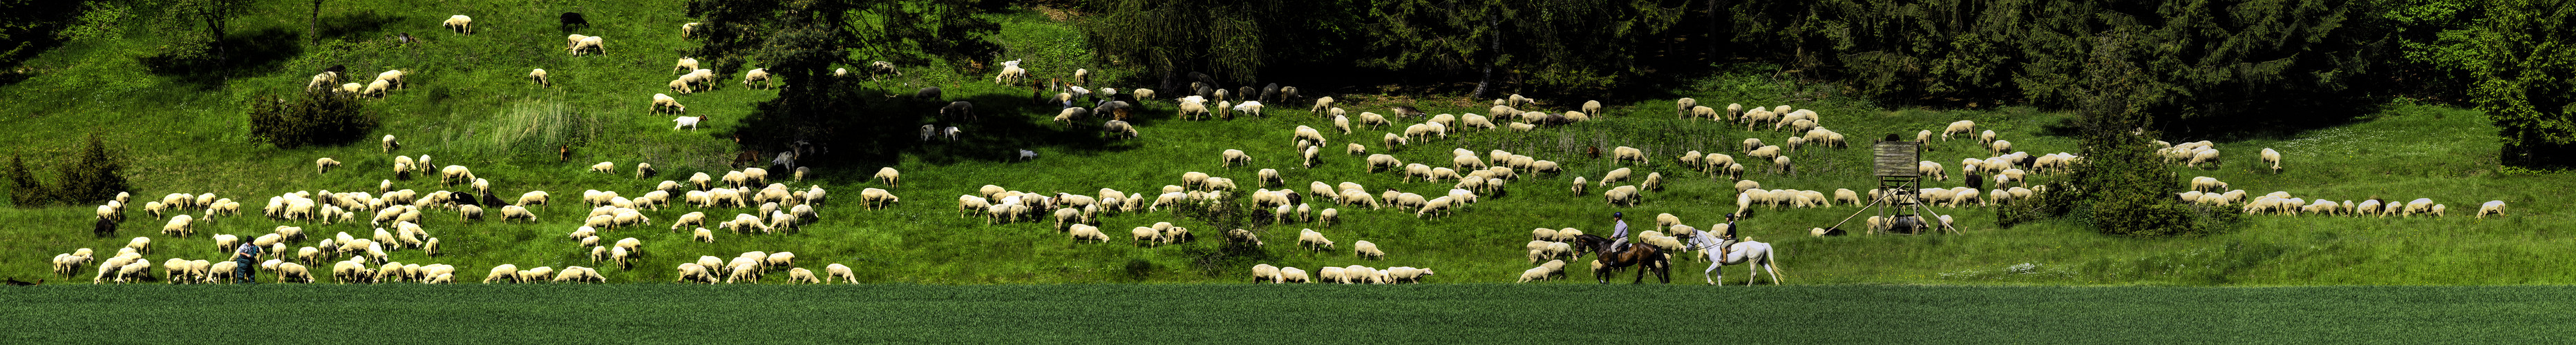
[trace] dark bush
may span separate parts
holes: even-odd
[[[6,172],[10,181],[10,199],[13,205],[19,207],[35,207],[50,203],[49,199],[52,194],[42,183],[35,178],[25,164],[22,155],[12,155]]]
[[[108,151],[100,135],[94,133],[88,137],[82,150],[76,154],[71,163],[56,167],[63,181],[52,190],[56,201],[75,204],[98,203],[113,199],[117,193],[126,191],[129,187],[127,179],[120,174],[125,164]]]
[[[292,99],[272,95],[253,100],[248,113],[252,139],[276,145],[281,148],[294,148],[309,145],[340,144],[358,140],[377,126],[378,120],[375,115],[364,110],[363,105],[354,98],[326,92],[308,92]]]

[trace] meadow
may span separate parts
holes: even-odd
[[[894,160],[819,162],[817,176],[779,183],[833,190],[819,221],[794,234],[719,234],[716,243],[698,243],[665,226],[682,213],[704,212],[719,221],[743,210],[679,207],[647,211],[656,224],[602,235],[643,239],[645,256],[629,269],[602,268],[611,283],[671,282],[678,263],[751,251],[795,251],[801,267],[852,266],[863,283],[949,285],[990,284],[1149,283],[1148,287],[1076,287],[1080,289],[1158,289],[1152,283],[1243,283],[1252,264],[1309,268],[1352,265],[1425,267],[1439,270],[1431,283],[1503,283],[1532,265],[1521,248],[1534,226],[1608,233],[1608,213],[1625,212],[1641,228],[1666,212],[1704,229],[1735,210],[1733,180],[1688,169],[1671,159],[1686,150],[1730,154],[1747,137],[1778,143],[1786,132],[1673,116],[1673,100],[1690,96],[1703,104],[1788,105],[1821,113],[1825,125],[1857,143],[1970,119],[2033,155],[2077,151],[2066,113],[2018,106],[1951,109],[1886,108],[1813,84],[1747,72],[1719,74],[1669,93],[1615,101],[1593,121],[1532,131],[1464,131],[1390,148],[1379,137],[1402,126],[1330,134],[1320,166],[1302,167],[1291,147],[1290,128],[1302,125],[1335,132],[1302,101],[1273,105],[1265,117],[1181,121],[1169,99],[1143,101],[1139,140],[1106,140],[1090,127],[1052,124],[1053,107],[1027,105],[1025,87],[997,85],[959,63],[936,61],[871,85],[887,92],[940,85],[951,99],[976,101],[986,120],[970,123],[935,122],[930,103],[872,100],[864,111],[919,115],[900,129],[921,124],[961,125],[968,134],[961,142],[906,142]],[[667,64],[693,45],[675,32],[686,19],[675,2],[632,4],[580,1],[531,6],[500,2],[460,1],[435,5],[337,4],[324,8],[321,45],[269,44],[224,70],[156,71],[137,62],[155,45],[145,25],[112,25],[111,35],[77,39],[26,64],[42,74],[0,87],[0,144],[38,164],[57,164],[89,133],[102,134],[128,162],[137,202],[170,193],[214,193],[257,209],[259,199],[294,191],[369,191],[390,178],[397,189],[444,190],[434,179],[394,179],[388,169],[393,154],[436,157],[436,165],[470,166],[504,198],[539,189],[557,197],[534,224],[459,220],[452,211],[433,210],[422,225],[444,241],[446,255],[397,250],[393,262],[457,265],[461,281],[478,281],[491,266],[603,266],[567,237],[586,208],[572,202],[583,189],[635,194],[700,171],[721,175],[738,146],[730,134],[777,92],[733,85],[679,98],[709,121],[696,131],[670,129],[670,117],[645,114],[644,103],[672,76]],[[2102,236],[2075,219],[1999,227],[1987,206],[1934,209],[1959,218],[1956,235],[1809,237],[1807,229],[1834,225],[1858,208],[1758,209],[1738,233],[1779,246],[1789,284],[2082,285],[2558,285],[2576,282],[2562,266],[2576,251],[2560,201],[2572,184],[2564,174],[2516,172],[2497,167],[2494,127],[2473,110],[2396,102],[2338,124],[2259,128],[2168,128],[2168,142],[2211,140],[2230,154],[2221,164],[2175,170],[2179,178],[2211,175],[2255,194],[2276,191],[2340,200],[2431,198],[2452,207],[2449,217],[2254,216],[2228,232],[2187,238],[2141,239]],[[1339,152],[1344,142],[1420,164],[1445,162],[1449,149],[1502,150],[1563,163],[1563,174],[1525,173],[1506,190],[1445,218],[1423,219],[1403,210],[1340,206],[1343,223],[1327,224],[1187,216],[1171,211],[1119,213],[1099,221],[1109,234],[1164,221],[1195,230],[1202,241],[1142,248],[1122,237],[1105,244],[1074,244],[1048,220],[996,225],[957,213],[950,201],[990,184],[1033,193],[1155,192],[1193,170],[1252,184],[1257,168],[1280,169],[1290,190],[1317,181],[1432,194],[1452,185],[1366,171],[1362,157]],[[402,137],[403,149],[383,154],[372,141],[285,150],[250,140],[241,104],[258,96],[296,93],[308,75],[333,64],[362,75],[393,68],[410,71],[412,87],[366,103],[385,117],[376,134]],[[90,205],[0,209],[0,275],[28,281],[47,276],[46,258],[82,247],[111,252],[133,236],[153,236],[159,249],[149,259],[223,257],[205,236],[174,238],[155,234],[162,221],[135,211],[115,236],[92,237]],[[1026,59],[1040,75],[1061,75],[1087,59],[1077,30],[1030,10],[998,14],[1005,60]],[[1797,150],[1793,174],[1762,173],[1767,163],[1748,164],[1747,178],[1767,189],[1864,190],[1874,187],[1863,147]],[[1308,96],[1334,96],[1353,114],[1409,105],[1433,113],[1485,113],[1485,100],[1384,94],[1353,87],[1306,89]],[[1662,174],[1667,183],[1637,207],[1606,206],[1598,191],[1568,192],[1569,181],[1623,167]],[[264,2],[239,24],[250,41],[300,39],[305,3]],[[317,235],[372,233],[366,224],[312,224],[266,219],[255,214],[200,223],[200,234],[256,235],[287,224]],[[597,25],[579,33],[613,38],[610,55],[573,57],[563,53],[551,13],[581,7]],[[1923,158],[1956,170],[1959,159],[1987,157],[1970,139],[1935,140]],[[1251,251],[1225,251],[1217,234],[1236,227],[1257,232],[1268,245]],[[1316,229],[1343,243],[1333,252],[1307,252],[1292,245],[1300,229]],[[855,200],[861,188],[887,188],[905,200],[891,209],[865,209]],[[1654,160],[1629,166],[1589,154],[1620,146],[1643,148]],[[454,12],[476,13],[477,35],[437,31],[437,21]],[[2275,175],[2252,158],[2263,147],[2285,152],[2288,170]],[[1359,239],[1375,242],[1390,254],[1384,261],[1355,258],[1348,246]],[[2512,203],[2510,217],[2466,217],[2486,199]],[[1217,152],[1240,148],[1256,158],[1250,167],[1220,167]],[[905,171],[901,188],[866,181],[881,166]],[[1703,263],[1685,262],[1674,269],[1676,283],[1698,284]],[[1096,66],[1111,87],[1138,83],[1116,66]],[[530,67],[551,70],[556,87],[537,87],[522,79]],[[1536,111],[1573,111],[1584,99],[1544,99]],[[342,169],[318,175],[310,164],[321,156],[343,161]],[[638,162],[655,164],[661,175],[638,179],[628,169]],[[1006,159],[1017,148],[1039,151],[1042,158],[1021,163]],[[617,162],[617,174],[586,173],[588,164]],[[1461,290],[1503,294],[1511,285],[1473,285]],[[424,39],[397,45],[382,37],[401,31]],[[1572,280],[1537,284],[1592,284],[1578,267]],[[87,272],[48,283],[89,283]],[[588,291],[669,287],[571,287]],[[462,293],[485,289],[400,287]],[[570,147],[572,158],[558,161],[557,147]]]

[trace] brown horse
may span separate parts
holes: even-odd
[[[1593,271],[1597,280],[1608,285],[1607,278],[1620,269],[1630,266],[1637,266],[1641,269],[1631,284],[1641,284],[1644,276],[1651,270],[1662,283],[1669,284],[1669,259],[1660,248],[1639,243],[1630,245],[1625,251],[1612,252],[1610,247],[1613,241],[1595,235],[1585,234],[1576,237],[1576,242],[1588,251],[1601,254],[1600,259],[1603,265],[1602,269]]]

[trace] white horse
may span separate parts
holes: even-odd
[[[1718,284],[1723,274],[1720,270],[1723,266],[1739,264],[1751,264],[1748,270],[1758,267],[1769,272],[1775,285],[1782,284],[1774,250],[1768,243],[1729,239],[1721,240],[1714,236],[1703,235],[1692,238],[1692,247],[1699,248],[1712,263],[1704,271],[1704,278],[1712,285]],[[1753,276],[1748,278],[1747,285],[1753,285],[1763,271],[1749,271]]]

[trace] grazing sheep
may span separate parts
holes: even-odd
[[[1354,247],[1354,255],[1364,259],[1383,260],[1386,254],[1378,248],[1375,244],[1364,240],[1355,242]]]
[[[686,107],[674,99],[666,94],[656,93],[653,96],[648,109],[648,113],[665,113],[686,114]]]
[[[317,174],[327,174],[328,171],[342,164],[338,161],[328,157],[324,157],[316,160],[317,170]]]
[[[1239,164],[1244,165],[1250,164],[1252,159],[1243,151],[1235,149],[1229,149],[1222,152],[1222,157],[1221,166],[1229,168]]]
[[[1334,242],[1328,239],[1322,234],[1311,229],[1302,229],[1298,239],[1300,247],[1318,251],[1329,250],[1333,247]]]
[[[775,82],[769,72],[762,68],[755,68],[745,73],[743,83],[746,87],[757,88],[769,88],[774,87]],[[755,81],[763,83],[759,85],[753,85]]]
[[[533,69],[528,75],[532,82],[543,87],[550,86],[550,82],[548,78],[548,72],[543,69]]]
[[[1623,182],[1628,180],[1632,174],[1631,168],[1619,168],[1606,173],[1604,177],[1596,182],[1596,185],[1606,186],[1606,184],[1616,182]]]
[[[442,27],[467,35],[471,35],[472,31],[470,25],[472,19],[464,15],[454,15],[442,22]]]
[[[900,201],[898,197],[883,189],[872,188],[862,189],[861,198],[862,202],[872,209],[879,208],[890,207]]]
[[[1616,160],[1622,163],[1633,160],[1640,164],[1646,164],[1651,165],[1651,163],[1646,155],[1640,150],[1635,148],[1624,146],[1614,147],[1614,156]]]
[[[2282,158],[2280,153],[2270,148],[2261,149],[2260,158],[2264,163],[2269,165],[2273,172],[2277,174],[2282,170],[2281,163]]]
[[[572,55],[579,56],[586,50],[605,55],[604,42],[604,38],[600,36],[582,37],[572,48]]]
[[[1940,133],[1941,138],[1945,141],[1949,139],[1952,134],[1966,134],[1974,131],[1975,123],[1969,120],[1960,120],[1952,123],[1946,126],[1944,130]]]
[[[2486,215],[2490,214],[2494,214],[2498,216],[2505,216],[2504,210],[2507,204],[2500,200],[2494,200],[2482,204],[2475,217],[2481,219]],[[2434,213],[2441,213],[2438,210]],[[2438,207],[2442,205],[2435,205]]]
[[[885,167],[880,169],[877,173],[873,175],[872,179],[884,183],[891,188],[899,185],[900,175],[899,171],[891,167]]]

